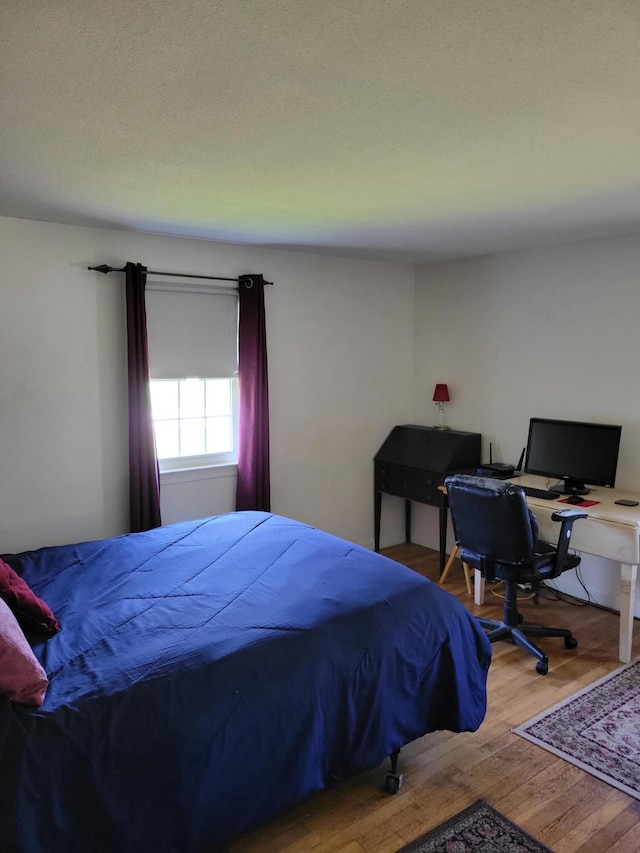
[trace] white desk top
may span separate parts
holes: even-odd
[[[541,537],[551,542],[557,541],[558,524],[551,521],[551,515],[554,511],[570,508],[586,512],[589,518],[575,523],[570,544],[572,549],[600,556],[630,565],[637,565],[640,561],[640,506],[630,507],[616,505],[614,501],[624,498],[640,501],[640,495],[628,491],[591,486],[589,494],[583,497],[588,501],[599,501],[592,506],[567,504],[565,500],[547,500],[527,496],[527,503],[538,519]],[[523,475],[512,479],[513,484],[549,490],[556,481],[552,479],[533,475]]]

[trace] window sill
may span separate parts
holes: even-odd
[[[171,483],[176,483],[236,476],[237,472],[237,463],[222,463],[214,465],[190,467],[160,471],[160,477],[161,481]]]

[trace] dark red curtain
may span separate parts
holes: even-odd
[[[239,438],[236,510],[253,510],[270,511],[269,411],[266,333],[264,295],[265,282],[261,274],[240,277],[239,285],[238,377],[239,381]]]
[[[145,299],[146,273],[148,268],[136,263],[125,263],[126,291],[128,366],[130,504],[130,532],[144,531],[161,525],[160,506],[160,483],[154,436],[150,394]]]

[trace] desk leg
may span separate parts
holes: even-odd
[[[405,499],[405,542],[410,544],[411,540],[411,500]]]
[[[626,663],[631,661],[635,603],[635,599],[637,572],[637,565],[631,565],[622,563],[620,579],[620,626],[619,649],[619,661]]]
[[[439,541],[440,563],[440,573],[442,574],[445,568],[446,560],[446,542],[447,532],[448,510],[448,504],[445,499],[441,499],[439,509]]]
[[[474,572],[474,603],[477,605],[483,605],[485,596],[485,580],[480,571],[476,569]]]

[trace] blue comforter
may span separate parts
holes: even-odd
[[[447,591],[389,559],[295,521],[266,513],[244,512],[187,522],[108,540],[42,549],[20,555],[14,563],[35,592],[51,606],[62,626],[61,633],[34,647],[51,681],[42,707],[36,711],[0,702],[0,849],[39,853],[185,853],[214,850],[244,830],[270,818],[334,779],[378,766],[392,751],[433,730],[473,731],[482,723],[486,708],[486,677],[491,655],[489,643],[474,617]]]

